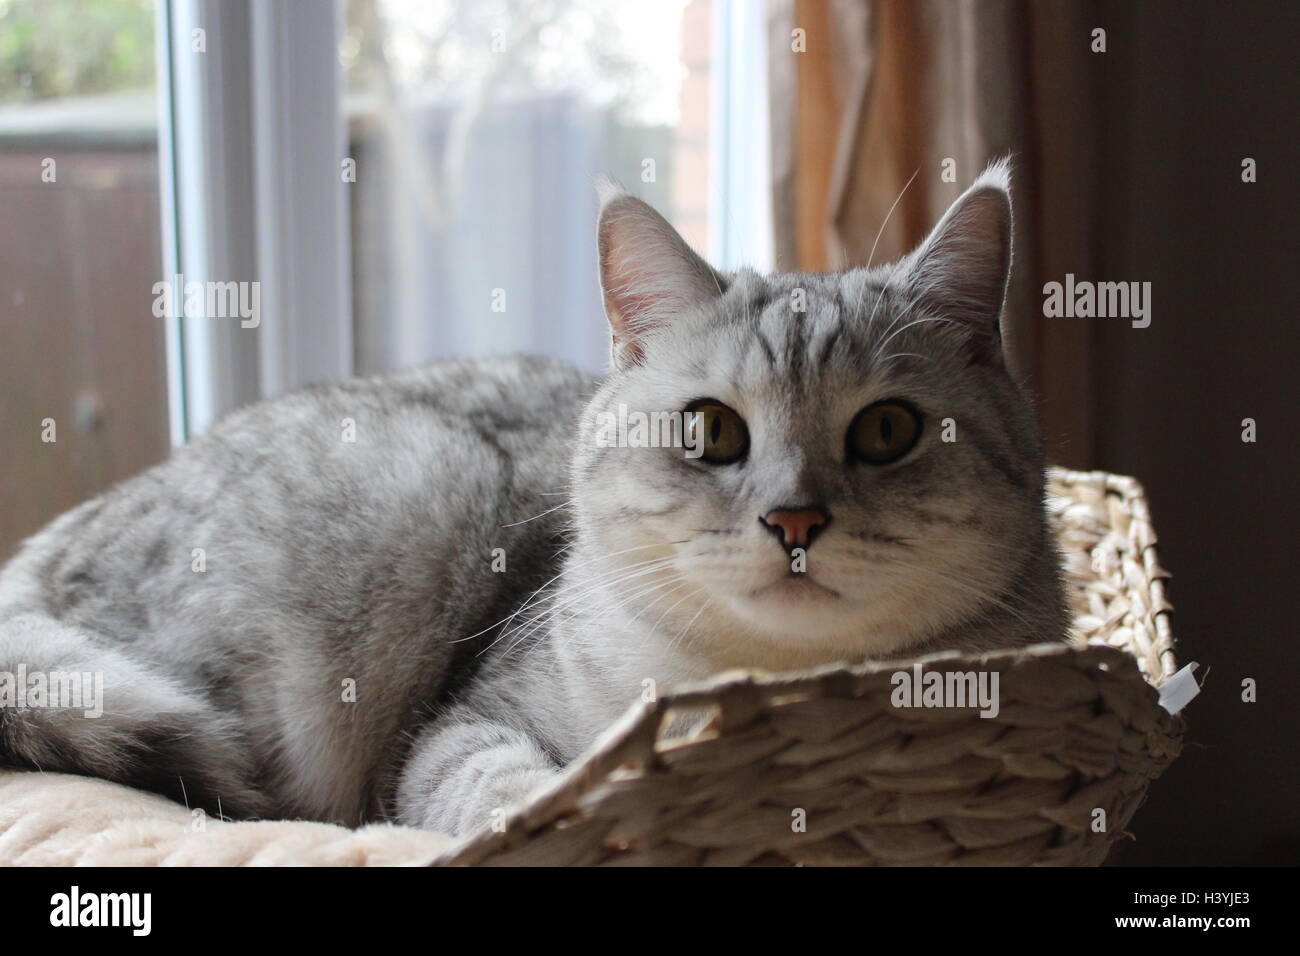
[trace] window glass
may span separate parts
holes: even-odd
[[[707,253],[709,4],[698,0],[350,0],[340,55],[345,69],[351,158],[356,162],[351,208],[356,365],[366,374],[447,356],[531,353],[560,357],[594,370],[606,362],[607,341],[595,273],[596,181],[607,174],[663,211],[700,250]]]
[[[164,324],[152,315],[153,285],[160,277],[158,181],[153,3],[136,0],[0,0],[0,208],[6,213],[0,235],[0,407],[5,428],[0,436],[0,561],[53,515],[162,459],[169,446]]]

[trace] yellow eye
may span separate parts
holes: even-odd
[[[700,449],[700,455],[704,460],[717,464],[725,464],[734,462],[743,456],[748,449],[749,435],[743,419],[732,409],[711,399],[704,399],[693,403],[687,408],[685,414],[689,432],[689,448]]]
[[[899,402],[885,401],[869,406],[861,411],[850,426],[848,434],[848,443],[851,453],[861,460],[873,464],[885,464],[899,459],[914,447],[920,434],[920,420],[918,415],[911,407]]]

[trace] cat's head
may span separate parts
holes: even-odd
[[[612,373],[585,412],[574,469],[575,508],[588,572],[644,624],[685,642],[752,646],[761,664],[764,645],[796,652],[787,658],[893,654],[961,624],[990,606],[1042,545],[1042,459],[1034,414],[1005,367],[1000,322],[1011,257],[1011,213],[1006,165],[994,165],[958,200],[917,250],[897,263],[836,274],[725,274],[712,269],[651,207],[619,191],[606,192],[599,224],[599,265],[612,338]],[[687,413],[678,430],[671,413]]]

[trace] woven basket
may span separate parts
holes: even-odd
[[[1075,615],[1072,642],[974,656],[948,652],[919,659],[923,669],[1000,672],[1000,713],[983,719],[974,708],[902,709],[891,706],[892,675],[916,663],[869,664],[778,675],[739,672],[632,709],[579,764],[523,809],[442,855],[437,864],[556,865],[623,864],[646,865],[1006,865],[1099,864],[1127,826],[1151,783],[1178,754],[1184,723],[1161,708],[1155,688],[1176,671],[1168,614],[1146,501],[1136,480],[1108,474],[1052,471],[1048,503],[1061,542]],[[686,741],[662,733],[675,712],[712,710],[710,726]]]

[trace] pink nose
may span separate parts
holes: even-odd
[[[781,509],[770,511],[759,520],[781,539],[785,548],[807,547],[815,535],[829,520],[829,516],[820,508]]]

